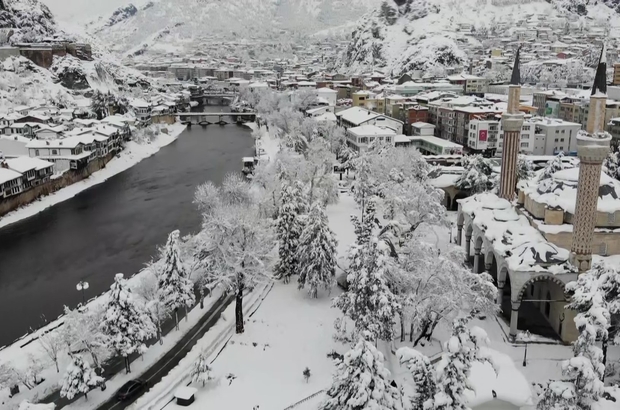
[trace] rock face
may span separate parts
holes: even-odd
[[[82,90],[90,88],[86,73],[83,68],[81,61],[73,56],[68,55],[64,57],[56,57],[50,69],[51,72],[56,75],[62,85],[66,88],[73,90]]]
[[[229,37],[268,38],[285,33],[313,33],[320,30],[356,21],[365,13],[380,5],[381,0],[188,0],[184,0],[181,8],[178,0],[161,0],[150,2],[138,10],[131,6],[116,11],[110,19],[94,23],[88,28],[105,42],[120,51],[127,51],[148,41],[165,29],[169,29],[168,36],[157,40],[158,44],[168,41],[173,44],[178,43],[178,39],[198,39],[205,36],[218,35]]]
[[[54,37],[57,31],[57,27],[53,16],[48,7],[36,0],[0,0],[0,27],[14,29],[14,34],[11,38],[11,42],[37,42],[49,37]]]
[[[481,47],[483,40],[496,36],[508,36],[516,28],[528,22],[535,26],[551,18],[579,18],[590,11],[591,7],[605,8],[609,6],[620,7],[620,0],[570,0],[383,0],[380,5],[361,19],[352,34],[351,41],[341,60],[335,64],[335,68],[353,72],[378,69],[397,75],[419,71],[439,75],[445,74],[446,70],[454,67],[467,68],[468,60],[463,50],[469,47]],[[612,8],[606,13],[618,19]]]

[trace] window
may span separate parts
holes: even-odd
[[[40,156],[40,152],[37,148],[37,150],[35,150],[35,156]]]
[[[548,318],[550,314],[551,304],[551,294],[548,290],[546,300],[544,303],[544,306],[545,314]]]
[[[520,146],[522,147],[520,148],[525,148],[529,147],[529,143],[527,142],[521,142]]]
[[[562,132],[560,133],[563,133],[564,135],[565,131],[564,129],[560,131]]]
[[[55,149],[52,150],[52,155],[58,155],[58,151]]]
[[[555,142],[558,142],[559,139],[557,138],[555,138]]]
[[[556,129],[555,132],[557,135],[559,132],[559,130]]]
[[[560,142],[564,142],[564,138],[562,138],[561,137]]]
[[[601,243],[599,246],[598,253],[599,255],[606,256],[607,254],[607,244],[605,243]]]

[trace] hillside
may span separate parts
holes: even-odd
[[[518,27],[535,27],[543,21],[555,26],[559,33],[567,22],[577,23],[581,18],[588,25],[600,23],[601,27],[611,15],[610,23],[614,28],[619,26],[619,17],[609,5],[615,5],[619,0],[596,1],[592,0],[385,0],[379,7],[365,16],[352,33],[351,44],[336,66],[350,72],[376,68],[397,74],[419,70],[428,72],[441,71],[448,67],[468,65],[466,49],[484,48],[479,37],[470,33],[484,31],[491,34],[487,37],[509,36]]]
[[[147,43],[170,44],[207,37],[218,36],[229,38],[273,38],[286,33],[311,33],[357,20],[365,13],[380,4],[380,0],[230,0],[226,1],[214,0],[154,0],[140,6],[129,4],[118,10],[111,16],[101,18],[88,26],[89,31],[96,35],[108,44],[113,45],[115,51],[127,51]]]
[[[5,60],[0,66],[0,111],[5,111],[11,106],[35,103],[62,105],[74,105],[76,100],[91,89],[97,89],[118,94],[130,93],[134,87],[146,88],[150,86],[148,79],[137,71],[123,66],[96,40],[84,33],[75,33],[62,30],[47,7],[36,0],[0,0],[0,25],[13,29],[14,33],[10,39],[11,43],[28,42],[44,42],[50,39],[63,39],[91,44],[93,49],[93,61],[85,61],[70,56],[62,57],[55,56],[50,70],[39,67],[24,57],[13,57]]]

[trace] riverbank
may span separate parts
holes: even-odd
[[[168,134],[160,133],[154,140],[147,143],[140,143],[133,141],[128,142],[125,149],[116,157],[109,162],[106,167],[94,173],[87,179],[61,189],[30,204],[9,213],[0,219],[0,228],[4,227],[37,214],[54,205],[64,201],[73,197],[85,190],[96,185],[104,182],[108,179],[130,168],[145,159],[157,153],[161,148],[166,146],[175,141],[181,133],[185,130],[186,126],[179,123],[167,126]]]

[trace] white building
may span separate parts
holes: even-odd
[[[458,155],[462,154],[463,149],[462,145],[446,140],[430,135],[425,136],[419,136],[409,137],[413,147],[416,147],[423,155]]]
[[[24,191],[34,186],[37,186],[48,181],[53,173],[53,168],[54,164],[50,162],[36,158],[24,156],[8,159],[5,162],[9,169],[22,174],[22,186]]]
[[[331,109],[331,113],[335,112],[335,107],[337,103],[337,91],[329,88],[323,87],[325,88],[320,88],[316,90],[317,98],[322,102],[326,102]]]
[[[429,123],[423,122],[416,122],[412,124],[411,123],[412,135],[415,136],[433,136],[435,131],[435,125]]]
[[[403,134],[403,122],[385,115],[374,112],[361,107],[352,107],[350,108],[339,112],[335,115],[338,119],[338,124],[346,129],[354,127],[358,127],[364,125],[375,125],[379,127],[392,129],[395,134]]]
[[[91,156],[95,157],[97,152],[85,151],[81,136],[76,136],[57,140],[34,140],[27,144],[29,156],[39,158],[54,163],[54,171],[57,173],[69,169],[82,169],[92,159]]]
[[[137,99],[131,101],[130,105],[134,112],[136,117],[139,121],[147,123],[151,121],[151,104],[143,100]]]
[[[569,153],[576,153],[577,149],[577,133],[581,128],[581,124],[566,121],[554,118],[542,118],[538,117],[531,120],[535,128],[535,133],[534,148],[531,154],[538,155],[555,155],[560,152]]]
[[[496,150],[496,155],[502,152],[504,134],[501,121],[497,120],[472,120],[469,124],[468,146],[471,150],[476,151]],[[533,154],[534,146],[534,137],[535,127],[531,122],[525,121],[522,127],[520,138],[520,152],[527,154]]]
[[[23,190],[23,181],[22,174],[16,171],[9,169],[7,163],[2,163],[0,166],[0,198],[7,198],[14,195],[21,193]]]
[[[367,150],[368,146],[377,140],[394,145],[396,133],[392,130],[387,128],[383,128],[373,125],[363,125],[361,126],[349,128],[346,133],[347,143],[350,147],[359,152]]]

